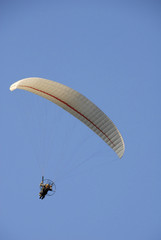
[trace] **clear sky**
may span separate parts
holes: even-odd
[[[0,115],[0,182],[1,189],[0,206],[0,240],[33,240],[37,239],[60,240],[108,240],[161,240],[161,234],[161,129],[160,125],[161,119],[161,1],[155,1],[57,1],[53,0],[43,1],[11,1],[0,1],[0,70],[1,74]],[[19,90],[10,93],[9,88],[12,83],[26,77],[41,77],[60,82],[80,92],[89,98],[107,114],[116,125],[121,133],[125,142],[125,153],[121,161],[117,156],[104,142],[83,124],[63,110],[46,100],[27,92]],[[57,188],[56,194],[52,197],[47,197],[42,201],[38,199],[39,185],[42,174],[55,181]]]

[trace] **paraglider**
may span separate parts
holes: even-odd
[[[124,142],[122,137],[119,131],[112,121],[108,118],[106,114],[87,98],[78,92],[64,85],[57,82],[41,78],[33,77],[35,78],[26,78],[16,82],[10,86],[10,90],[12,91],[16,89],[22,89],[31,92],[47,99],[56,104],[74,116],[82,122],[100,137],[107,144],[115,151],[119,158],[123,156],[125,148]],[[53,181],[49,180],[44,180],[43,176],[40,185],[41,190],[39,194],[39,198],[43,200],[46,195],[51,195],[55,193],[56,187]]]

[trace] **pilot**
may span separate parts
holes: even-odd
[[[46,195],[48,192],[48,191],[52,191],[52,185],[48,184],[49,183],[45,184],[43,182],[44,179],[42,177],[42,180],[40,184],[41,192],[40,190],[39,197],[40,199],[44,199]]]

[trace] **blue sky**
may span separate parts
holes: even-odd
[[[160,126],[161,118],[161,67],[161,1],[121,1],[53,1],[48,1],[0,1],[0,30],[1,34],[0,43],[1,89],[0,102],[1,122],[0,153],[0,178],[1,188],[0,211],[0,238],[4,240],[35,239],[79,240],[83,239],[104,240],[161,240],[161,165],[160,156],[161,130]],[[41,77],[60,82],[80,92],[89,98],[106,113],[117,126],[125,141],[125,153],[121,161],[117,156],[103,141],[84,125],[54,104],[24,91],[9,92],[9,88],[12,83],[26,77]],[[38,199],[39,185],[42,174],[55,181],[57,188],[56,195],[46,198],[42,201]]]

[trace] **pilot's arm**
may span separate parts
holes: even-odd
[[[43,187],[44,185],[42,181],[40,184],[40,187]]]

